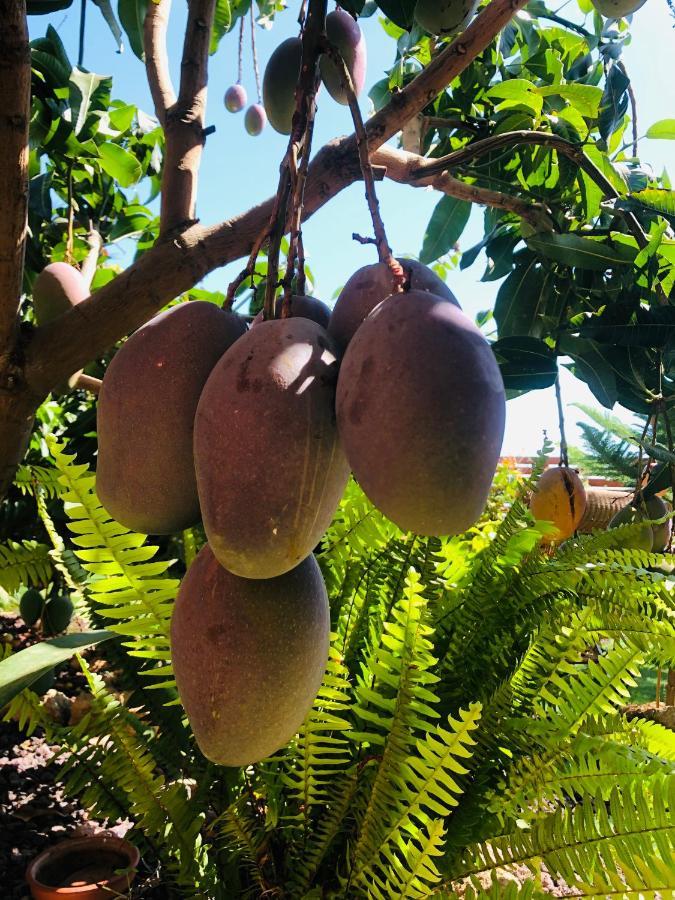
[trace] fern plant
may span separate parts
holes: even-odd
[[[128,706],[86,669],[91,709],[74,729],[54,724],[30,690],[16,698],[7,711],[29,729],[42,726],[67,755],[61,775],[66,787],[99,816],[128,817],[135,823],[130,836],[158,864],[178,897],[390,898],[541,897],[538,881],[501,888],[500,869],[525,864],[537,877],[541,863],[583,897],[667,897],[675,894],[675,734],[656,724],[626,719],[621,710],[629,689],[644,665],[670,665],[675,657],[675,586],[659,555],[615,549],[612,534],[576,538],[554,552],[541,547],[541,530],[531,521],[524,498],[542,467],[539,461],[529,482],[501,481],[511,493],[491,499],[488,516],[466,535],[443,541],[402,534],[376,511],[352,482],[318,556],[330,591],[333,632],[326,679],[304,724],[289,746],[264,762],[240,770],[215,767],[202,757],[179,710],[172,681],[168,629],[177,580],[155,547],[110,520],[95,497],[93,475],[57,444],[52,445],[59,493],[69,523],[63,551],[72,550],[82,567],[79,586],[91,616],[118,634],[125,658],[141,670]],[[196,533],[189,533],[185,556],[194,554]],[[600,648],[596,660],[585,652],[590,644]]]

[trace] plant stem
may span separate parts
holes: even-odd
[[[561,464],[565,467],[569,467],[568,448],[565,431],[564,411],[563,407],[559,373],[555,382],[555,389],[558,414],[560,437],[560,452]]]

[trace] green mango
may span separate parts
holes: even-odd
[[[42,613],[44,604],[44,600],[40,592],[33,588],[30,588],[25,591],[20,600],[20,614],[26,625],[32,627],[39,619]]]
[[[645,4],[646,0],[592,0],[593,5],[598,12],[603,16],[607,18],[618,19],[633,14]]]
[[[68,596],[57,596],[49,600],[45,607],[42,617],[43,630],[46,635],[55,635],[65,631],[69,624],[73,613],[74,608],[72,602]]]
[[[642,550],[648,552],[652,552],[654,539],[652,528],[646,521],[643,527],[629,535],[617,534],[615,545],[617,549],[629,549]],[[623,508],[610,520],[609,529],[615,529],[622,525],[635,524],[645,521],[646,517],[643,512],[631,505]]]

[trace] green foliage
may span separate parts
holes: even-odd
[[[620,710],[643,665],[675,660],[675,606],[671,580],[654,569],[662,556],[613,549],[609,534],[575,538],[553,553],[543,550],[522,498],[530,486],[498,473],[500,496],[491,498],[487,517],[466,535],[444,541],[406,536],[382,519],[352,482],[318,556],[330,587],[334,629],[325,681],[299,734],[282,752],[246,770],[219,769],[200,757],[184,720],[174,721],[167,741],[159,709],[143,710],[143,678],[129,707],[86,669],[91,705],[75,727],[56,726],[32,692],[17,695],[6,710],[29,731],[41,725],[66,754],[63,784],[98,816],[128,816],[135,823],[131,835],[184,896],[215,898],[283,892],[289,898],[311,897],[318,889],[344,898],[450,897],[467,878],[476,897],[502,896],[490,879],[497,868],[523,862],[536,874],[541,861],[585,896],[616,892],[627,897],[675,890],[670,861],[674,847],[675,735],[657,724],[626,719]],[[60,494],[74,547],[86,572],[86,603],[121,636],[130,655],[140,653],[144,668],[169,673],[167,630],[175,581],[165,585],[167,562],[156,561],[156,550],[108,519],[100,510],[89,471],[52,441]],[[505,895],[539,896],[534,882],[518,891],[511,886]]]

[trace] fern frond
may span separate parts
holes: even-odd
[[[34,540],[26,540],[19,542],[9,540],[6,544],[0,544],[0,587],[12,595],[23,585],[32,585],[38,587],[48,584],[52,577],[53,568],[50,553],[50,548],[46,545]]]
[[[629,890],[634,897],[636,891],[651,895],[654,890],[670,892],[675,890],[675,870],[672,866],[675,850],[675,776],[649,776],[647,791],[640,782],[614,788],[607,804],[600,798],[587,797],[573,809],[560,809],[533,824],[529,830],[521,829],[467,849],[462,863],[453,874],[453,880],[477,874],[493,872],[499,867],[522,863],[536,873],[541,859],[554,877],[562,877],[571,888],[578,886],[586,895],[603,894],[607,885],[613,885],[610,894]]]
[[[351,739],[369,747],[369,754],[374,755],[381,749],[381,756],[363,815],[358,821],[359,833],[353,851],[353,874],[357,876],[376,861],[389,824],[398,819],[405,800],[396,787],[405,783],[408,767],[408,760],[414,749],[416,738],[428,732],[430,721],[439,716],[433,707],[438,700],[429,688],[439,680],[431,671],[435,664],[430,639],[432,631],[425,621],[427,602],[423,596],[419,575],[411,568],[406,579],[403,595],[365,661],[355,689],[354,713],[362,721],[364,730],[352,732]]]
[[[367,896],[373,900],[408,900],[428,898],[433,888],[442,880],[435,861],[442,855],[445,830],[443,820],[439,819],[432,822],[422,830],[407,839],[401,839],[396,852],[385,850],[386,866],[380,872],[374,871]]]
[[[154,687],[172,688],[174,683],[170,666],[169,630],[173,603],[179,584],[178,580],[164,577],[171,561],[155,560],[158,548],[145,543],[145,536],[131,532],[110,518],[95,494],[95,477],[86,466],[75,464],[73,455],[67,455],[61,445],[51,439],[50,446],[59,476],[63,501],[73,542],[79,549],[74,552],[89,575],[89,598],[94,609],[109,622],[105,627],[125,637],[124,643],[131,655],[147,660],[155,667],[143,671],[161,680]]]
[[[351,723],[345,716],[349,709],[349,693],[351,689],[346,668],[340,658],[336,645],[339,639],[338,635],[332,635],[331,649],[326,674],[312,708],[286,755],[287,770],[282,780],[288,789],[288,803],[294,807],[293,819],[303,822],[304,832],[308,831],[313,810],[330,799],[332,780],[342,771],[346,770],[351,764],[351,745],[344,735],[351,727]]]
[[[58,474],[57,470],[51,467],[25,464],[18,467],[14,479],[14,485],[20,490],[22,494],[35,494],[38,487],[51,499],[57,496],[59,491]]]

